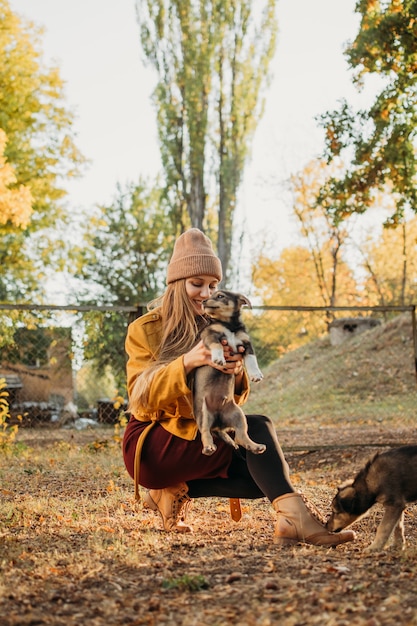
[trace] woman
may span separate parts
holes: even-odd
[[[301,495],[295,492],[290,479],[288,469],[271,420],[263,415],[248,415],[248,433],[253,440],[266,444],[266,451],[258,456],[240,448],[236,450],[218,438],[216,452],[210,456],[203,455],[201,440],[192,411],[191,382],[194,369],[207,364],[217,367],[211,360],[210,353],[199,339],[199,333],[206,323],[201,305],[216,289],[222,278],[221,263],[214,253],[210,240],[198,229],[192,227],[177,239],[167,272],[167,289],[151,310],[129,326],[126,341],[126,349],[128,356],[127,371],[130,419],[125,431],[123,449],[125,465],[135,484],[136,496],[139,484],[147,489],[144,498],[145,505],[159,512],[165,531],[191,532],[184,517],[192,498],[216,496],[220,497],[253,499],[268,497],[277,515],[274,538],[277,543],[303,542],[317,545],[330,546],[353,540],[355,534],[351,530],[331,534],[309,509]],[[224,348],[227,373],[235,378],[235,400],[241,406],[249,395],[249,385],[241,354],[231,354],[226,344]]]

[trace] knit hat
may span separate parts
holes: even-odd
[[[177,280],[202,275],[214,276],[220,282],[222,278],[222,269],[220,259],[215,255],[211,242],[203,232],[197,228],[190,228],[178,237],[175,244],[173,253],[167,269],[167,285]]]

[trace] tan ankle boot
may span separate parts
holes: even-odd
[[[272,504],[278,515],[274,535],[274,542],[282,545],[292,543],[301,542],[321,546],[333,546],[354,540],[356,534],[350,530],[337,533],[333,533],[328,531],[323,523],[316,518],[321,516],[318,511],[314,513],[308,508],[300,494],[296,493],[289,493],[275,499]]]
[[[192,501],[187,494],[188,488],[184,482],[177,485],[163,489],[157,490],[152,489],[146,492],[143,498],[144,505],[152,509],[158,511],[162,519],[164,530],[168,531],[183,532],[192,532],[192,528],[185,523],[185,519],[187,511]]]

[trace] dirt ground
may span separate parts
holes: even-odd
[[[238,524],[229,519],[227,500],[207,499],[194,501],[189,517],[195,533],[188,535],[164,534],[157,514],[132,504],[132,485],[121,464],[118,447],[106,447],[96,433],[67,431],[37,433],[28,430],[20,436],[31,452],[24,462],[18,458],[1,459],[0,560],[0,622],[2,626],[50,625],[63,626],[148,625],[221,626],[232,624],[243,626],[281,624],[296,626],[311,624],[370,626],[400,624],[417,626],[417,506],[408,507],[406,519],[407,550],[399,552],[389,548],[374,556],[363,551],[372,539],[382,511],[375,506],[370,515],[354,525],[357,541],[330,549],[304,545],[281,548],[273,544],[274,513],[267,501],[242,501],[243,517]],[[374,453],[390,446],[417,442],[416,429],[385,430],[378,427],[338,429],[326,428],[286,430],[279,433],[295,484],[326,515],[337,485],[354,474]],[[68,454],[78,446],[81,455],[56,464],[52,450],[68,445]],[[99,466],[106,457],[113,456],[111,470]],[[98,448],[97,453],[86,456],[86,446]]]

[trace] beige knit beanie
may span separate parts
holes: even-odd
[[[173,253],[167,269],[167,285],[177,280],[202,275],[214,276],[220,282],[222,278],[222,269],[220,260],[214,253],[211,242],[202,231],[197,228],[191,228],[179,236],[175,244]]]

